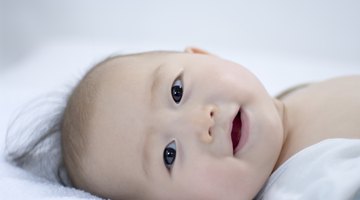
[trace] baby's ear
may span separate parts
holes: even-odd
[[[217,56],[203,49],[195,47],[186,47],[184,51],[186,53],[201,54],[215,56]]]

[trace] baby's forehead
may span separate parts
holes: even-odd
[[[139,76],[143,75],[147,76],[151,76],[155,68],[164,63],[168,63],[169,64],[173,63],[177,63],[177,56],[173,55],[179,55],[184,54],[179,52],[147,52],[143,53],[117,56],[108,58],[98,64],[92,69],[89,72],[83,80],[93,82],[97,84],[108,83],[110,78],[111,79],[117,80],[125,78],[124,80],[130,76]],[[143,80],[138,77],[133,77],[138,79],[138,81]]]
[[[84,89],[95,93],[93,101],[93,118],[100,118],[97,116],[106,116],[109,114],[113,114],[114,109],[119,109],[119,113],[129,112],[128,118],[131,113],[141,113],[141,111],[136,109],[144,103],[148,101],[150,89],[149,85],[151,82],[154,69],[158,66],[162,59],[152,52],[147,54],[125,56],[120,56],[109,59],[101,63],[93,69],[83,82],[88,86]],[[104,119],[96,119],[99,121]]]

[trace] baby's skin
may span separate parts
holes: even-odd
[[[280,100],[271,97],[257,78],[241,65],[220,58],[200,49],[188,48],[183,52],[152,52],[112,58],[93,69],[91,82],[96,85],[91,114],[87,123],[84,146],[78,169],[67,169],[72,172],[70,178],[75,186],[105,198],[118,199],[181,200],[248,200],[253,198],[261,188],[273,171],[290,157],[302,149],[328,138],[360,138],[360,76],[338,78],[314,84],[291,93]]]

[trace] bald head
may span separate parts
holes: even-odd
[[[107,59],[93,67],[83,78],[74,89],[68,99],[61,128],[62,136],[62,150],[64,162],[73,185],[77,186],[81,185],[83,177],[81,164],[83,155],[85,152],[87,139],[86,135],[91,118],[93,114],[94,107],[99,87],[98,83],[101,76],[102,71],[100,68],[109,60]]]

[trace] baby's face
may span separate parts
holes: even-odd
[[[187,53],[161,53],[119,58],[111,61],[103,69],[103,74],[99,80],[100,88],[95,106],[95,112],[90,124],[88,135],[88,143],[83,167],[88,189],[93,192],[113,199],[134,195],[138,198],[149,199],[207,199],[250,199],[256,194],[272,171],[280,151],[283,137],[282,125],[276,105],[256,77],[240,65],[213,56]]]

